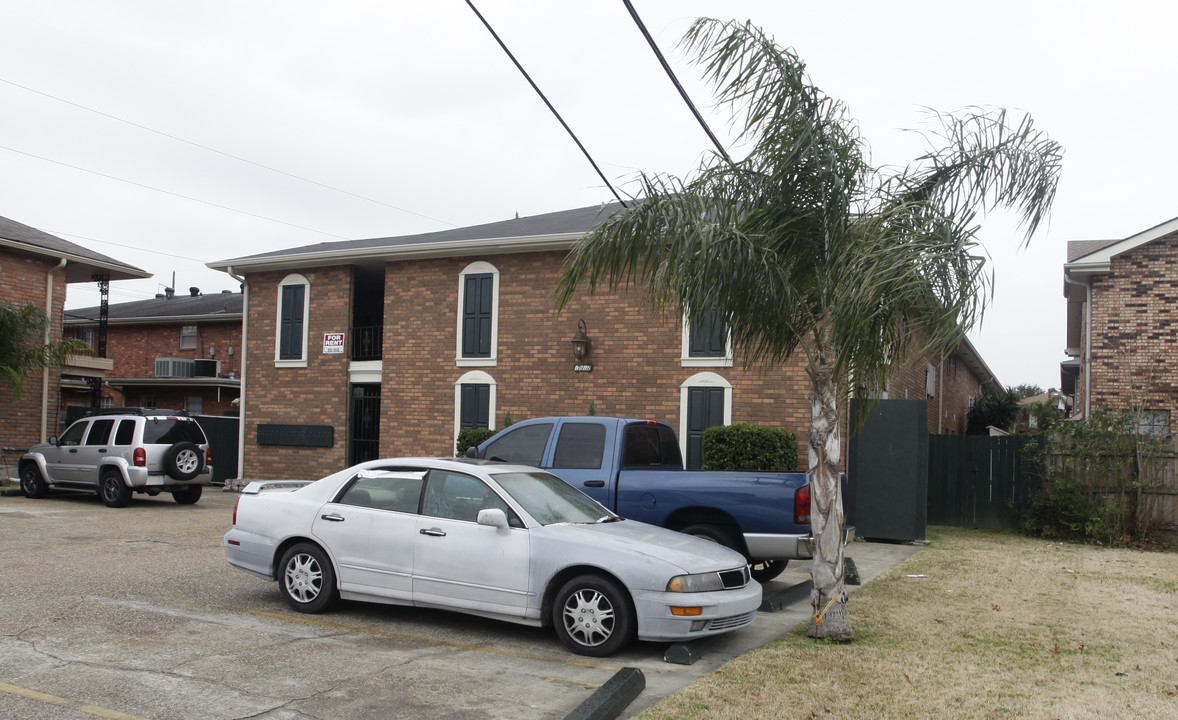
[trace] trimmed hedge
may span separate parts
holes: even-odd
[[[714,426],[705,430],[702,441],[702,468],[706,470],[762,471],[769,472],[796,472],[798,459],[798,445],[795,433],[781,428],[747,424],[736,424],[727,426]]]
[[[456,457],[463,457],[470,446],[477,446],[495,434],[498,431],[484,428],[464,428],[459,431],[456,443]]]

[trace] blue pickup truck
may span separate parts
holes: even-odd
[[[624,517],[706,538],[737,550],[749,558],[754,578],[763,583],[782,573],[789,560],[812,558],[809,479],[806,473],[717,472],[684,469],[679,444],[673,429],[665,423],[649,420],[588,416],[535,418],[512,425],[467,452],[468,456],[534,466],[547,470]]]

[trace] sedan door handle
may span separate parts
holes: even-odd
[[[447,536],[445,532],[437,528],[431,528],[429,529],[422,529],[418,532],[423,535],[438,537],[442,537]]]
[[[605,486],[605,482],[602,480],[592,480],[584,482],[584,486],[587,487],[599,488]]]
[[[346,519],[343,516],[335,513],[325,514],[321,515],[321,518],[328,521],[337,522],[342,522]]]

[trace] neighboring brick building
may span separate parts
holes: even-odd
[[[176,295],[170,290],[151,299],[109,305],[108,310],[106,354],[113,364],[102,384],[102,406],[135,406],[185,409],[194,414],[221,415],[235,412],[240,390],[242,315],[243,295],[229,291],[203,296],[197,288],[190,288],[188,295]],[[66,336],[81,339],[93,345],[99,322],[99,307],[66,310],[64,323]],[[88,388],[74,387],[67,383],[62,392],[64,404],[90,407],[92,401]]]
[[[1178,346],[1175,342],[1178,331],[1178,217],[1122,240],[1070,242],[1064,272],[1067,303],[1067,353],[1072,359],[1061,364],[1062,391],[1069,397],[1076,416],[1086,416],[1100,405],[1115,410],[1133,408],[1141,411],[1151,430],[1164,434],[1172,433],[1171,419],[1178,406]]]
[[[695,455],[702,430],[711,425],[744,422],[787,427],[798,434],[803,450],[809,421],[808,379],[800,359],[771,371],[745,370],[722,332],[691,332],[678,316],[659,316],[644,309],[636,292],[578,294],[559,317],[552,309],[551,294],[567,251],[592,227],[602,209],[592,207],[422,235],[327,243],[209,264],[245,281],[246,306],[243,399],[243,478],[317,477],[371,456],[452,454],[459,427],[503,427],[508,421],[553,414],[595,414],[663,418],[678,429],[688,459]],[[959,352],[946,357],[930,405],[930,428],[958,433],[971,396],[993,378],[967,342]],[[911,397],[926,390],[922,361],[919,383],[897,382],[890,397]],[[577,362],[571,341],[582,323],[590,341],[588,357]]]
[[[96,282],[95,276],[103,276],[109,281],[151,277],[149,273],[17,222],[0,217],[0,303],[12,306],[21,306],[31,303],[42,310],[50,320],[49,342],[62,339],[62,317],[67,284]],[[51,370],[24,378],[24,393],[15,402],[8,384],[0,384],[0,446],[22,449],[46,439],[57,432],[60,418],[59,391],[62,373],[75,377],[100,377],[110,369],[110,363],[103,358],[79,357],[71,358],[71,363],[61,370]]]
[[[927,358],[913,365],[907,370],[897,372],[889,385],[888,398],[902,400],[928,398],[928,431],[932,434],[960,435],[967,433],[968,413],[974,402],[985,390],[999,391],[1003,388],[970,341],[966,338],[957,349],[940,357]]]

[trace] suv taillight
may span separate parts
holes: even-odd
[[[205,452],[205,466],[212,466],[213,458],[211,447],[208,447]]]
[[[801,487],[795,492],[794,503],[794,523],[799,525],[804,524],[810,524],[811,520],[811,487],[808,485]]]
[[[138,467],[142,467],[146,465],[146,451],[142,448],[136,448],[133,453],[133,464]]]

